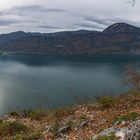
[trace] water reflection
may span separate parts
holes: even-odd
[[[95,61],[99,59],[95,57],[91,62],[91,57],[89,61],[78,61],[80,60],[74,61],[66,61],[63,56],[63,61],[55,56],[53,59],[47,56],[41,55],[25,55],[16,55],[0,56],[0,113],[2,113],[10,110],[19,109],[32,108],[37,107],[37,100],[42,99],[39,97],[43,97],[45,105],[51,107],[55,107],[68,105],[73,104],[72,90],[79,96],[83,96],[87,95],[92,96],[103,94],[111,91],[115,94],[119,94],[127,88],[122,86],[122,80],[124,65],[131,63],[136,64],[134,65],[139,65],[139,61],[129,61],[125,59],[125,61],[121,60],[121,61],[117,58],[114,60],[118,59],[118,61],[114,61],[107,57],[105,60],[103,57],[103,61]]]

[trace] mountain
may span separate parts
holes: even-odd
[[[106,28],[103,32],[95,31],[82,30],[76,31],[69,31],[53,33],[26,33],[22,31],[15,32],[7,34],[1,34],[0,37],[0,52],[24,52],[37,53],[58,54],[84,54],[105,53],[140,53],[140,28],[124,23],[116,23]]]
[[[124,23],[116,23],[112,25],[107,28],[102,32],[107,33],[135,33],[140,32],[140,28],[136,27],[135,26]]]

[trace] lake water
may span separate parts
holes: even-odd
[[[124,92],[128,88],[122,83],[123,79],[124,67],[128,64],[132,64],[139,67],[140,65],[140,56],[116,55],[87,55],[71,56],[51,56],[43,55],[21,54],[15,55],[1,55],[0,58],[0,114],[8,111],[26,109],[39,107],[40,104],[50,107],[61,107],[74,104],[74,95],[81,97],[92,96],[92,97],[101,95],[106,94],[120,94]]]

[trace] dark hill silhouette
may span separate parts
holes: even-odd
[[[140,43],[140,28],[124,23],[116,23],[106,28],[103,32],[95,31],[82,30],[76,31],[69,31],[53,33],[27,33],[20,31],[7,34],[1,34],[0,37],[0,51],[3,52],[24,52],[37,53],[58,54],[84,54],[105,53],[139,53]]]

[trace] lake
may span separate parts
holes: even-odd
[[[0,114],[2,114],[9,111],[27,109],[32,108],[36,108],[42,105],[51,108],[68,106],[74,104],[74,96],[84,97],[93,97],[102,95],[107,94],[112,94],[116,95],[121,94],[129,88],[123,85],[123,79],[124,67],[129,64],[133,64],[134,66],[139,67],[140,65],[140,56],[122,55],[94,55],[60,56],[56,56],[25,54],[7,54],[5,55],[0,55]]]

